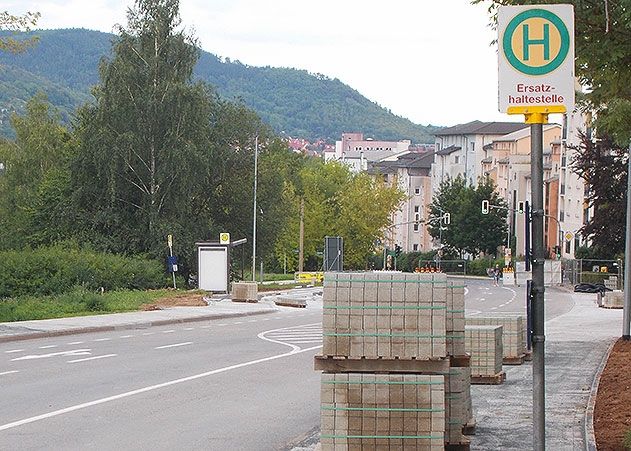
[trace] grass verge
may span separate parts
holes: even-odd
[[[153,302],[159,299],[181,295],[180,291],[168,290],[135,291],[127,290],[113,291],[102,294],[80,288],[59,295],[40,297],[23,296],[16,298],[0,299],[0,322],[7,322],[56,318],[134,311],[138,311],[141,305]]]

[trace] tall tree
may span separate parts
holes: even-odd
[[[28,102],[24,116],[15,114],[12,118],[12,124],[16,132],[16,140],[0,143],[0,161],[4,169],[0,173],[0,248],[19,248],[27,244],[40,244],[43,237],[33,238],[43,229],[48,228],[48,233],[56,238],[61,238],[63,234],[58,231],[69,223],[57,215],[56,220],[45,219],[44,209],[48,209],[48,214],[54,216],[53,211],[58,207],[65,209],[69,206],[67,175],[68,177],[68,163],[73,147],[71,134],[61,123],[59,114],[52,109],[43,95],[39,95]],[[51,190],[58,192],[59,202],[54,202],[50,197],[45,204],[42,200],[51,194]]]
[[[580,231],[582,235],[589,238],[599,256],[613,259],[618,253],[624,253],[626,220],[627,173],[628,149],[615,144],[612,138],[605,135],[601,139],[595,140],[590,139],[587,135],[581,133],[581,144],[572,163],[573,170],[590,186],[587,196],[588,206],[593,208],[593,215]]]
[[[440,231],[440,221],[435,220],[430,223],[429,232],[435,238],[441,237],[444,245],[450,250],[455,251],[462,256],[465,252],[476,257],[481,251],[487,254],[496,254],[497,249],[504,241],[507,229],[506,222],[506,202],[500,198],[491,179],[487,178],[481,179],[476,187],[470,186],[459,174],[458,178],[445,180],[441,185],[430,206],[430,217],[438,218],[446,213],[450,213],[450,224]],[[501,208],[492,208],[488,215],[482,214],[481,207],[482,200],[489,200],[490,204]]]
[[[213,98],[205,85],[192,82],[192,72],[199,55],[195,39],[180,28],[179,5],[178,0],[136,0],[134,7],[128,10],[128,28],[119,27],[119,37],[114,44],[112,59],[103,61],[100,70],[100,84],[93,90],[96,102],[80,110],[77,130],[81,144],[73,172],[77,203],[89,221],[86,227],[97,232],[103,240],[103,245],[110,250],[161,253],[165,235],[176,230],[190,241],[197,233],[190,229],[206,230],[210,219],[201,199],[206,196],[199,181],[206,177],[210,154],[206,151],[208,140]]]
[[[276,255],[281,262],[286,258],[290,268],[295,268],[297,256],[295,252],[298,248],[300,203],[304,199],[305,209],[304,225],[305,229],[304,251],[306,256],[316,260],[315,256],[323,248],[325,236],[341,236],[344,240],[344,265],[349,268],[364,269],[377,239],[382,237],[382,229],[389,224],[390,216],[397,208],[405,195],[395,187],[386,187],[365,173],[354,174],[345,166],[335,162],[324,163],[320,160],[313,159],[305,163],[296,184],[286,184],[284,192],[289,220],[285,229],[276,246]]]
[[[497,7],[501,5],[520,5],[570,3],[574,5],[575,19],[575,36],[576,72],[582,83],[591,90],[585,95],[585,106],[590,110],[596,112],[597,127],[611,135],[620,145],[627,145],[631,136],[631,83],[631,10],[628,0],[472,0],[472,4],[487,3],[493,25],[496,23]]]

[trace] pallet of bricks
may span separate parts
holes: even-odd
[[[502,326],[502,344],[503,348],[502,355],[504,365],[518,365],[531,358],[531,353],[527,348],[527,321],[524,315],[516,313],[495,313],[490,316],[474,316],[466,318],[466,326]]]
[[[466,325],[465,330],[465,346],[466,350],[471,356],[470,368],[471,370],[471,384],[500,384],[504,382],[506,373],[502,371],[502,326],[490,325]]]
[[[471,411],[469,359],[464,353],[464,287],[448,283],[445,274],[417,274],[382,272],[362,273],[326,273],[324,280],[323,307],[323,353],[315,358],[315,368],[322,371],[321,400],[321,444],[323,450],[413,450],[469,449],[469,440],[462,435],[463,426],[471,423]]]

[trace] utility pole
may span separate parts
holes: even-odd
[[[304,198],[302,198],[300,206],[300,215],[299,238],[299,253],[298,272],[304,272]]]
[[[253,239],[252,262],[252,281],[255,282],[256,280],[256,255],[257,215],[257,194],[258,160],[258,134],[255,138],[254,180],[253,208]]]

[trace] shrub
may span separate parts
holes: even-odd
[[[623,446],[625,450],[631,451],[631,429],[628,429],[625,433],[623,439]]]
[[[167,282],[162,265],[159,262],[138,257],[128,257],[102,253],[70,247],[55,246],[30,250],[0,252],[0,298],[13,297],[28,295],[41,296],[66,292],[77,286],[93,291],[101,287],[107,290],[126,289],[149,289],[163,287]]]
[[[467,261],[467,275],[487,276],[487,269],[493,267],[497,264],[501,269],[504,265],[504,259],[498,259],[482,258],[469,261]]]

